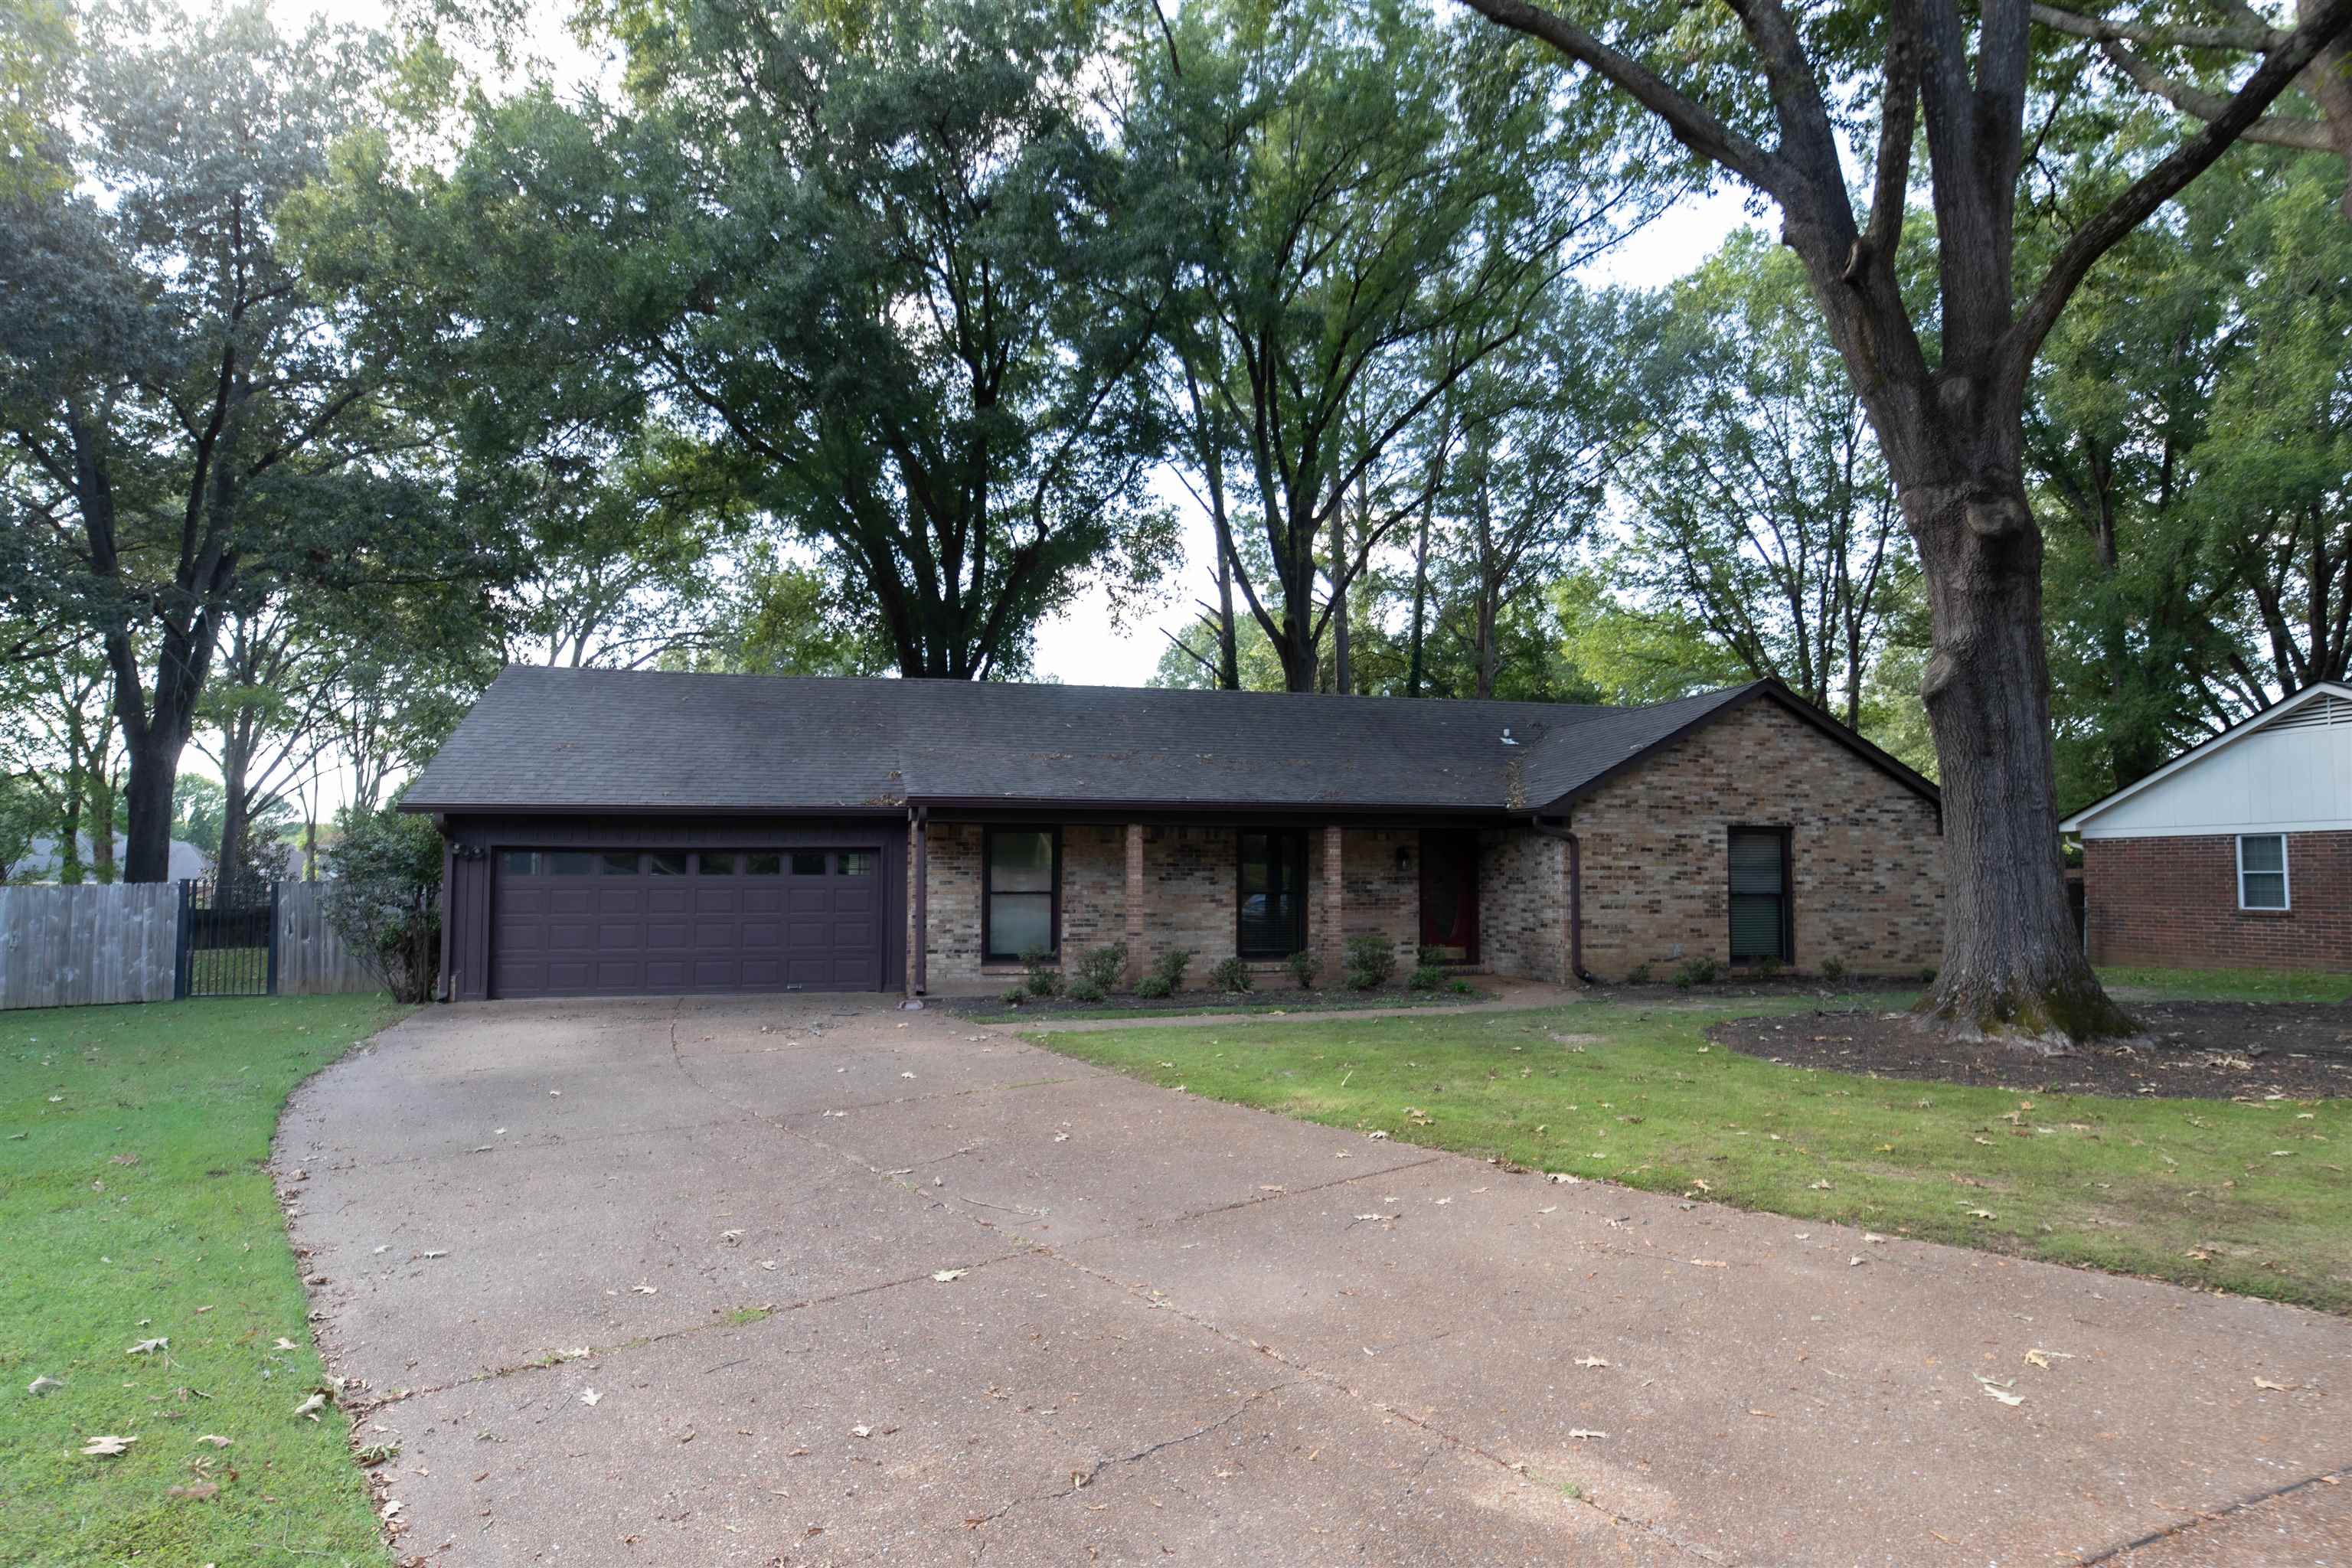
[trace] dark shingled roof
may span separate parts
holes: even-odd
[[[670,673],[514,666],[504,670],[406,793],[405,809],[436,812],[630,811],[798,812],[1047,803],[1074,806],[1307,807],[1523,811],[1549,807],[1695,724],[1756,696],[1779,700],[1933,798],[1934,787],[1769,680],[1643,708],[1068,686]]]

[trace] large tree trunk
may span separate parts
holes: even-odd
[[[1928,568],[1925,574],[1933,618],[1932,651],[1921,689],[1943,769],[1945,957],[1932,989],[1916,1008],[1922,1017],[1962,1037],[1993,1035],[2030,1047],[2058,1050],[2072,1041],[2134,1034],[2133,1022],[2105,994],[2075,936],[2065,894],[2052,742],[2049,676],[2042,634],[2042,541],[2015,468],[1979,462],[1975,474],[1902,487],[1901,501]]]
[[[1333,691],[1338,694],[1353,694],[1351,633],[1348,585],[1348,569],[1350,539],[1346,505],[1334,505],[1331,522],[1332,549],[1330,569],[1331,594],[1330,613],[1334,651]]]
[[[185,744],[185,734],[173,726],[158,724],[125,745],[130,768],[124,791],[126,820],[122,879],[125,882],[160,882],[169,880],[169,852],[174,790],[179,761]]]
[[[1425,638],[1429,584],[1428,561],[1433,503],[1424,502],[1414,553],[1415,564],[1410,636],[1409,663],[1406,696],[1413,698],[1422,697],[1425,675]]]

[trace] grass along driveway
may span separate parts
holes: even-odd
[[[1039,1045],[1169,1087],[1438,1148],[1740,1206],[2352,1312],[2352,1101],[2132,1100],[1963,1088],[1788,1068],[1708,1045],[1701,1030],[1718,1017],[1810,1011],[1820,997],[1588,1004],[1536,1012],[1039,1035]],[[1906,1006],[1908,994],[1842,997],[1829,1006]]]
[[[295,1084],[403,1012],[378,996],[193,1001],[187,1003],[0,1013],[0,1228],[8,1259],[0,1279],[0,1562],[50,1564],[387,1563],[341,1416],[298,1420],[292,1411],[323,1375],[306,1322],[307,1303],[265,1162],[279,1107]],[[97,1436],[137,1437],[119,1458],[87,1456],[82,1450]],[[26,1392],[37,1376],[64,1384],[42,1396]]]

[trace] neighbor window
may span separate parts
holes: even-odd
[[[990,828],[985,831],[983,857],[983,958],[988,961],[1014,961],[1030,952],[1058,952],[1058,839],[1055,829]]]
[[[1307,836],[1297,832],[1244,832],[1239,835],[1237,954],[1245,959],[1283,958],[1305,949],[1307,923]]]
[[[735,874],[738,858],[731,853],[697,852],[697,868],[699,874],[706,876],[723,876]]]
[[[1789,891],[1789,832],[1780,828],[1733,828],[1729,834],[1730,956],[1735,963],[1762,961],[1789,962],[1792,959]]]
[[[647,871],[656,876],[683,876],[687,874],[687,857],[685,852],[651,852],[646,857]]]
[[[877,857],[874,851],[847,851],[840,854],[837,862],[839,875],[845,877],[864,877],[873,875],[876,869]]]
[[[2238,837],[2239,902],[2241,909],[2285,910],[2290,907],[2286,843],[2285,835],[2243,835]]]

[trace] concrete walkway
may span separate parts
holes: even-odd
[[[2352,1324],[2320,1315],[1581,1184],[1571,1186],[1143,1086],[945,1016],[842,997],[437,1007],[419,1014],[305,1087],[287,1113],[278,1156],[336,1370],[364,1382],[362,1440],[402,1445],[384,1471],[406,1559],[438,1564],[1194,1563],[2024,1564],[2352,1564]]]

